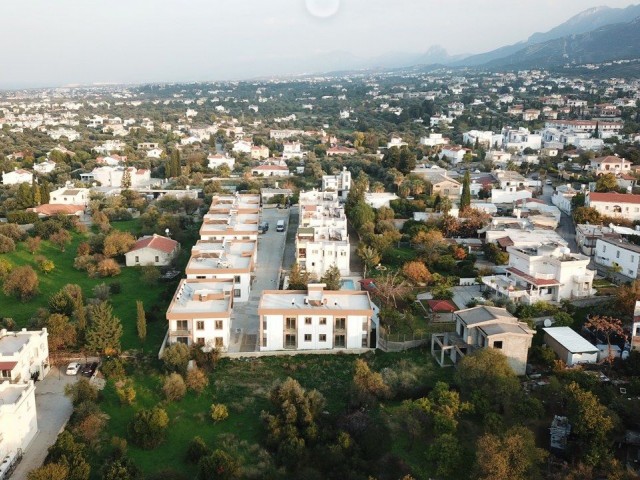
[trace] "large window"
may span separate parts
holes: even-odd
[[[296,318],[294,317],[289,317],[285,319],[285,328],[288,330],[295,330],[296,328]]]
[[[345,335],[341,334],[337,335],[335,335],[334,340],[334,347],[337,348],[345,348],[346,346],[346,339]]]
[[[176,323],[176,330],[181,331],[187,331],[188,329],[188,321],[186,320],[177,320]]]
[[[215,329],[218,330],[222,330],[223,328],[223,320],[216,320],[215,323]]]
[[[345,330],[346,323],[346,319],[341,317],[335,319],[335,329],[338,330]]]
[[[289,334],[285,335],[285,348],[296,348],[297,346],[296,339],[296,335],[294,334]]]
[[[326,342],[327,338],[326,339],[326,334],[320,334],[319,337],[319,341],[322,342]]]
[[[223,337],[215,337],[215,346],[216,348],[220,348],[224,347]]]
[[[203,321],[197,321],[196,324],[196,329],[199,330],[204,330],[205,326],[205,322]]]

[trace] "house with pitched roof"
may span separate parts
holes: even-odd
[[[142,237],[138,239],[130,251],[125,254],[126,262],[126,266],[142,266],[146,265],[165,266],[169,265],[180,249],[180,244],[176,241],[170,238],[155,234],[154,235]]]
[[[602,215],[610,217],[621,217],[633,221],[640,220],[640,195],[634,194],[622,194],[614,192],[587,192],[585,199],[585,205],[595,209]]]
[[[454,317],[456,324],[456,332],[433,333],[431,343],[431,353],[441,366],[453,366],[466,355],[478,349],[487,348],[499,349],[507,358],[509,364],[517,375],[524,375],[526,371],[527,357],[534,333],[525,322],[521,322],[504,308],[485,306],[479,306],[454,312]]]

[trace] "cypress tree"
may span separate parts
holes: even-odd
[[[460,199],[460,211],[463,211],[470,206],[471,202],[470,183],[470,177],[469,170],[467,170],[463,180],[462,191]]]

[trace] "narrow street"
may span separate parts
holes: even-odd
[[[562,213],[561,219],[558,227],[556,231],[564,240],[568,242],[568,246],[572,252],[578,252],[576,240],[576,233],[572,218],[568,214]],[[543,194],[538,197],[547,204],[552,205],[551,198],[553,194],[554,190],[553,186],[547,185],[543,185]]]

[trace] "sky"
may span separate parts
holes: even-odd
[[[535,32],[548,30],[587,8],[597,6],[626,7],[631,0],[2,0],[0,38],[0,88],[13,88],[101,83],[132,83],[244,79],[262,76],[326,71],[349,65],[360,66],[367,59],[425,52],[433,45],[442,45],[450,54],[479,53],[523,40]]]

